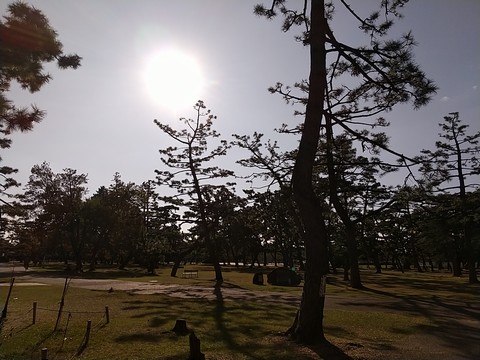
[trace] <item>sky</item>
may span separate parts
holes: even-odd
[[[47,66],[53,79],[37,93],[31,94],[14,86],[7,96],[18,105],[36,104],[48,114],[31,132],[14,134],[11,148],[2,152],[3,164],[20,169],[15,178],[23,184],[27,182],[32,166],[47,161],[55,173],[71,168],[88,175],[90,196],[101,186],[109,186],[117,171],[124,181],[139,183],[155,178],[154,170],[162,167],[158,150],[172,143],[153,123],[154,118],[177,127],[179,117],[195,117],[192,105],[201,98],[217,117],[215,128],[225,139],[231,139],[231,134],[251,134],[255,131],[264,133],[266,138],[279,138],[281,144],[290,147],[297,141],[272,131],[283,123],[294,125],[302,120],[293,116],[293,108],[283,102],[280,96],[270,94],[266,89],[278,82],[290,85],[308,77],[308,49],[293,40],[294,33],[282,33],[279,21],[268,21],[253,14],[253,6],[262,0],[81,0],[29,0],[25,1],[43,11],[58,34],[66,53],[77,53],[83,58],[81,67],[76,70],[60,70],[53,66]],[[480,130],[480,21],[480,0],[411,0],[403,10],[404,18],[398,21],[394,29],[397,35],[411,30],[418,43],[414,58],[440,89],[427,106],[416,111],[403,104],[384,116],[392,124],[387,131],[391,138],[391,148],[408,156],[415,156],[422,148],[432,148],[438,137],[438,125],[449,112],[459,112],[464,123],[469,124],[472,133]],[[332,24],[336,37],[348,43],[366,42],[353,20],[340,13]],[[169,97],[174,90],[163,92],[160,80],[174,73],[182,66],[176,82],[185,89],[182,94],[196,88],[195,98],[186,104]],[[235,161],[248,155],[232,149],[222,161],[224,167],[236,168]],[[171,69],[165,75],[154,65],[169,53],[181,54],[176,58],[158,66]],[[375,9],[380,0],[362,0],[362,13]],[[195,84],[184,84],[183,74],[198,80]],[[7,1],[1,1],[0,14],[6,14]],[[400,176],[390,181],[401,183],[404,179]],[[168,105],[161,102],[168,98]]]

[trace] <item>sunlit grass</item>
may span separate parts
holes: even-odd
[[[80,277],[149,282],[154,281],[160,284],[194,285],[211,288],[217,296],[214,300],[198,299],[182,299],[160,295],[143,295],[126,291],[96,291],[70,287],[67,294],[63,316],[58,330],[53,332],[63,286],[57,285],[31,286],[14,286],[6,320],[1,331],[0,359],[38,359],[42,348],[47,347],[53,359],[70,359],[77,353],[85,334],[87,320],[91,320],[93,328],[89,344],[77,359],[186,359],[188,355],[188,336],[177,336],[170,331],[178,319],[184,319],[201,341],[201,350],[211,359],[321,359],[317,354],[278,335],[291,325],[297,309],[292,305],[247,301],[224,301],[221,290],[215,289],[213,268],[205,265],[187,265],[187,269],[197,269],[200,277],[192,279],[182,279],[182,268],[173,279],[168,266],[158,269],[156,275],[147,275],[144,270],[134,268],[125,270],[107,268],[85,273]],[[327,296],[340,297],[355,305],[365,299],[382,304],[382,300],[420,301],[440,299],[471,300],[479,293],[479,285],[467,285],[467,278],[455,278],[446,273],[426,273],[386,271],[380,275],[364,269],[361,277],[367,289],[361,290],[351,289],[340,274],[330,275]],[[324,324],[327,337],[333,344],[368,347],[374,349],[393,349],[407,337],[426,327],[438,326],[422,312],[414,315],[380,307],[373,309],[344,305],[342,309],[326,307]],[[279,292],[301,295],[302,287],[283,287],[267,284],[260,286],[252,284],[253,274],[259,269],[240,269],[225,267],[223,288],[242,288],[250,291]],[[65,276],[60,268],[50,267],[31,271],[34,282],[35,276]],[[37,323],[32,325],[32,305],[35,300],[38,304]],[[0,301],[2,306],[8,287],[4,286],[0,288]],[[106,324],[105,305],[110,309],[110,323]],[[9,274],[2,273],[0,282],[8,283]],[[18,276],[16,284],[27,281]],[[265,274],[271,269],[261,269]]]
[[[141,295],[118,291],[112,292],[70,288],[67,293],[63,315],[58,330],[53,332],[62,290],[62,286],[25,286],[14,288],[6,322],[3,327],[0,352],[7,359],[25,359],[38,358],[41,349],[46,347],[55,359],[70,359],[78,350],[85,334],[87,320],[92,320],[92,331],[89,344],[78,358],[83,359],[182,359],[188,358],[188,336],[178,336],[171,332],[177,319],[184,319],[201,341],[202,350],[212,359],[315,359],[312,354],[299,355],[304,349],[288,341],[278,347],[271,343],[282,332],[286,330],[293,320],[296,310],[295,306],[265,304],[241,301],[223,301],[221,293],[217,293],[217,300],[182,300],[161,295]],[[427,323],[426,319],[395,314],[372,312],[333,310],[327,310],[325,320],[326,333],[332,341],[375,342],[388,345],[415,331],[416,326]],[[32,325],[32,301],[38,301],[37,323]],[[105,304],[110,308],[110,324],[106,323],[104,312]]]
[[[273,306],[265,304],[230,301],[222,301],[220,293],[216,301],[198,300],[184,300],[158,295],[133,295],[127,292],[116,291],[112,293],[74,288],[70,288],[67,295],[61,325],[57,331],[53,332],[62,290],[60,286],[24,286],[14,288],[8,313],[8,317],[3,327],[0,353],[10,359],[30,359],[40,353],[41,348],[47,347],[50,353],[55,354],[55,359],[67,359],[74,355],[80,346],[85,333],[87,320],[92,320],[92,332],[89,344],[81,355],[81,359],[157,359],[174,358],[185,359],[188,355],[188,336],[177,336],[171,332],[177,319],[185,319],[188,325],[201,340],[202,350],[210,355],[236,359],[259,357],[269,358],[272,349],[266,344],[262,344],[261,339],[285,329],[292,320],[296,311],[295,307],[283,305]],[[32,325],[32,301],[38,301],[37,323]],[[109,306],[110,323],[106,324],[104,313],[105,304]]]

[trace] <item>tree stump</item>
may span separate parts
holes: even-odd
[[[196,336],[193,331],[192,331],[189,336],[190,354],[190,355],[188,360],[205,360],[205,356],[200,350],[200,341]]]
[[[171,330],[174,332],[178,335],[186,335],[190,332],[189,331],[187,327],[186,320],[182,319],[177,319],[174,328]]]
[[[264,283],[264,279],[263,274],[262,272],[258,272],[254,274],[253,280],[253,284],[258,285],[263,285]]]

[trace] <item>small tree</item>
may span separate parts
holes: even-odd
[[[219,261],[219,249],[218,242],[215,236],[215,225],[209,214],[209,206],[207,197],[206,186],[211,188],[216,186],[210,181],[234,175],[231,171],[222,169],[217,166],[208,166],[209,162],[220,156],[225,155],[229,146],[225,140],[220,140],[220,144],[212,150],[208,151],[208,142],[220,136],[212,127],[215,116],[207,109],[202,101],[198,101],[194,107],[197,116],[193,119],[181,118],[180,120],[185,126],[183,130],[178,130],[157,120],[153,121],[162,131],[175,141],[178,145],[159,150],[162,163],[172,170],[156,170],[158,184],[167,186],[175,190],[177,194],[170,196],[164,196],[163,200],[171,204],[182,207],[186,210],[185,220],[190,221],[197,225],[199,238],[203,243],[214,266],[216,282],[223,282],[223,277]]]
[[[463,234],[468,262],[469,276],[469,283],[478,283],[475,266],[476,254],[473,242],[473,214],[468,211],[468,189],[479,189],[478,184],[468,182],[480,174],[480,148],[479,144],[480,132],[471,135],[467,134],[468,125],[462,123],[458,111],[444,117],[444,122],[439,124],[442,130],[439,134],[441,139],[435,143],[436,150],[422,150],[423,156],[419,158],[422,163],[421,170],[424,176],[422,184],[427,190],[452,193],[456,191],[459,201],[458,213],[462,216]],[[453,180],[457,183],[452,184]]]

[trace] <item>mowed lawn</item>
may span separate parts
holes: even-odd
[[[384,274],[375,274],[365,269],[362,274],[367,290],[351,290],[339,275],[330,277],[327,292],[327,306],[325,312],[325,332],[329,341],[336,346],[328,350],[297,345],[280,334],[292,324],[297,306],[270,302],[266,303],[250,300],[224,301],[220,293],[214,300],[177,298],[164,295],[143,295],[130,291],[102,291],[69,287],[65,299],[65,306],[56,331],[55,327],[63,286],[59,285],[34,286],[21,283],[34,281],[34,277],[25,279],[18,275],[11,296],[6,319],[1,329],[0,359],[40,359],[41,348],[48,348],[48,359],[187,359],[189,355],[189,338],[172,332],[176,319],[185,319],[188,326],[201,341],[201,351],[210,359],[315,359],[328,358],[354,358],[373,359],[381,352],[387,351],[393,358],[401,358],[401,349],[418,333],[438,327],[437,319],[425,311],[416,311],[415,305],[405,310],[392,308],[396,304],[423,303],[443,301],[449,304],[478,302],[479,286],[466,284],[466,278],[453,278],[450,274],[409,272],[404,274],[388,271]],[[169,277],[170,268],[161,268],[156,276],[147,276],[140,270],[119,271],[112,269],[102,269],[83,277],[174,284],[197,285],[214,289],[213,272],[209,266],[190,266],[199,270],[199,279],[182,279],[180,270],[177,278]],[[223,286],[259,291],[282,292],[301,294],[301,287],[258,286],[252,284],[253,271],[227,268],[224,274],[225,280]],[[64,277],[57,267],[33,270],[30,275]],[[5,272],[0,279],[4,286],[0,287],[0,306],[3,307],[8,289],[9,278]],[[88,319],[92,321],[88,344],[84,346]],[[36,324],[32,324],[33,315],[33,302],[37,302]],[[110,322],[106,321],[105,306],[108,306]],[[335,301],[328,307],[328,295]]]

